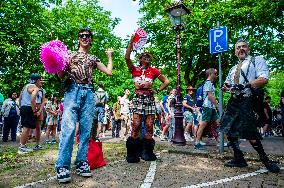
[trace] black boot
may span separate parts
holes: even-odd
[[[129,137],[126,142],[127,151],[127,155],[126,159],[128,163],[136,163],[140,162],[139,153],[139,151],[141,147],[141,142],[139,138],[135,139],[131,137]]]
[[[229,167],[245,167],[249,165],[245,162],[244,156],[241,150],[240,151],[238,140],[233,138],[230,138],[230,144],[234,152],[234,156],[233,159],[225,163],[224,166]]]
[[[144,139],[143,142],[143,149],[141,158],[146,161],[155,161],[157,159],[155,154],[153,152],[155,144],[155,141],[152,139]]]
[[[234,158],[231,160],[225,163],[224,166],[229,167],[247,167],[248,165],[246,161],[243,156],[243,154],[240,150],[239,152],[234,152]]]
[[[262,163],[264,164],[268,171],[272,172],[273,173],[279,173],[280,171],[280,169],[277,164],[273,161],[269,160],[267,156],[263,157],[265,158],[261,158]]]
[[[270,160],[269,159],[264,151],[263,147],[260,140],[256,140],[255,142],[251,141],[250,142],[253,147],[258,153],[260,157],[260,159],[265,166],[268,170],[269,171],[273,173],[278,173],[280,172],[280,168],[278,167],[276,163]]]

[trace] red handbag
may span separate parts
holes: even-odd
[[[102,142],[98,142],[92,139],[91,135],[88,149],[87,158],[91,170],[98,168],[99,168],[106,165],[107,164],[104,159],[102,149]],[[77,137],[77,142],[79,145],[79,134]]]
[[[91,171],[92,170],[98,168],[99,168],[106,165],[106,163],[103,156],[102,147],[102,142],[97,142],[92,139],[92,137],[90,137],[90,141],[87,155],[87,159],[89,163]]]

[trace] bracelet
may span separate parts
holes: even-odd
[[[159,93],[160,91],[160,89],[158,87],[156,90],[156,93]]]

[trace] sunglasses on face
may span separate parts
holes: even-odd
[[[80,33],[79,36],[79,38],[91,38],[91,34],[86,34]]]

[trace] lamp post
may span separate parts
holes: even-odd
[[[175,131],[173,140],[173,144],[180,145],[182,146],[186,144],[186,141],[184,135],[183,123],[182,102],[181,94],[180,79],[180,32],[183,27],[182,16],[188,14],[189,14],[190,11],[180,2],[178,2],[166,10],[170,18],[175,31],[176,31],[176,50],[177,76],[177,81],[176,85],[177,95],[177,99],[175,107],[176,109],[174,117],[175,117]]]

